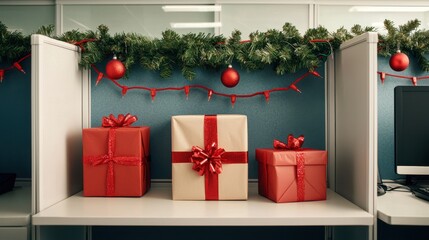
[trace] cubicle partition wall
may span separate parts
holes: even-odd
[[[82,165],[80,160],[82,155],[81,134],[82,128],[88,126],[88,101],[89,97],[88,80],[79,66],[80,52],[77,46],[50,38],[42,35],[33,35],[31,39],[32,49],[32,87],[31,91],[32,97],[32,182],[33,186],[32,197],[32,214],[38,213],[80,191],[82,187]]]
[[[336,173],[331,180],[330,186],[338,193],[366,211],[376,216],[376,209],[375,205],[376,199],[377,151],[377,47],[378,37],[377,33],[366,33],[342,44],[339,50],[335,55],[335,76],[329,80],[328,96],[331,120],[329,134],[328,149],[334,149],[330,153],[332,171]],[[372,237],[374,233],[370,230],[367,236]]]

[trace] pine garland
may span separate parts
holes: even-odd
[[[408,21],[407,23],[396,28],[393,22],[389,20],[384,20],[384,25],[388,32],[388,35],[379,35],[379,54],[383,56],[389,56],[394,53],[399,49],[408,55],[414,55],[418,62],[421,70],[425,71],[429,71],[429,62],[427,56],[428,51],[429,53],[429,30],[416,30],[421,25],[420,21],[416,19]]]
[[[342,42],[368,31],[375,31],[375,28],[356,25],[349,31],[343,28],[331,33],[323,27],[310,29],[302,36],[292,24],[286,23],[281,30],[272,29],[265,32],[256,31],[243,40],[240,32],[236,30],[229,37],[200,33],[192,33],[180,35],[171,30],[164,31],[161,38],[152,39],[135,33],[120,33],[111,35],[107,26],[101,25],[94,31],[80,32],[76,30],[69,31],[59,36],[53,36],[54,26],[43,26],[36,33],[41,34],[67,42],[75,43],[85,39],[92,39],[96,41],[85,43],[80,64],[86,68],[110,58],[115,54],[123,62],[127,69],[137,65],[151,71],[159,71],[161,77],[166,78],[170,77],[175,69],[181,69],[183,76],[191,81],[196,75],[195,68],[212,69],[224,69],[228,64],[237,63],[244,69],[251,71],[265,68],[268,65],[272,67],[276,74],[281,75],[295,72],[301,69],[313,70],[325,62],[332,50],[336,50]],[[388,35],[379,35],[379,55],[388,56],[396,52],[398,45],[404,53],[414,55],[418,61],[422,70],[429,71],[429,61],[426,56],[429,50],[429,31],[416,29],[420,26],[420,20],[412,20],[396,28],[391,20],[385,20],[384,25],[388,32]],[[0,22],[0,62],[10,62],[17,59],[30,52],[30,36],[25,36],[18,32],[10,32],[4,24]],[[327,42],[314,42],[321,39]]]
[[[0,22],[0,63],[5,62],[11,62],[18,59],[23,56],[30,52],[31,48],[29,36],[25,36],[19,32],[12,32],[8,31],[6,26]]]

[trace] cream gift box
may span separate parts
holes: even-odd
[[[247,161],[248,151],[247,117],[243,115],[183,115],[181,116],[173,116],[171,120],[172,134],[172,194],[174,200],[246,200],[248,193],[248,165]]]

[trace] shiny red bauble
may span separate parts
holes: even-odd
[[[395,71],[402,71],[408,68],[409,64],[409,59],[407,55],[403,53],[399,52],[401,51],[399,49],[395,54],[391,56],[389,63],[390,67]]]
[[[235,87],[239,82],[240,78],[240,76],[237,70],[235,70],[230,64],[227,69],[222,72],[221,77],[221,81],[223,85],[229,88]]]
[[[122,78],[125,75],[126,69],[123,63],[115,57],[113,57],[113,59],[109,61],[106,65],[106,74],[108,78],[115,80]]]

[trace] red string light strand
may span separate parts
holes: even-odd
[[[293,90],[302,93],[295,85],[311,74],[315,76],[320,76],[316,71],[310,71],[305,73],[293,81],[288,87],[284,87],[274,88],[262,91],[246,94],[228,94],[220,92],[215,91],[212,89],[205,86],[196,84],[192,85],[187,85],[180,87],[151,88],[143,86],[127,86],[123,85],[116,80],[108,78],[103,76],[102,78],[106,78],[110,80],[116,86],[121,89],[122,96],[125,96],[129,90],[142,90],[150,92],[151,98],[154,102],[155,97],[158,92],[167,91],[184,91],[186,96],[190,93],[191,89],[198,89],[203,90],[207,92],[208,100],[214,95],[230,98],[232,104],[233,106],[238,98],[249,98],[254,97],[260,95],[264,96],[268,103],[270,97],[270,93],[275,92]],[[93,64],[92,67],[99,77],[102,72],[97,69]]]
[[[15,62],[19,63],[23,61],[31,56],[31,53],[30,53],[26,55],[17,61]]]
[[[265,92],[271,93],[272,92],[282,91],[286,91],[290,89],[293,89],[292,84],[288,87],[279,88],[275,88],[268,90],[253,93],[247,94],[227,94],[219,92],[217,92],[205,86],[201,85],[188,85],[180,87],[176,87],[156,88],[150,88],[142,86],[133,86],[127,87],[129,86],[122,85],[116,80],[108,79],[110,80],[117,86],[122,89],[125,88],[128,90],[142,90],[151,91],[155,90],[156,92],[167,91],[183,91],[187,88],[192,89],[192,88],[197,89],[201,89],[207,91],[207,93],[213,93],[210,95],[216,95],[224,97],[231,97],[234,95],[238,98],[248,98],[253,97],[259,95],[264,95]]]
[[[4,77],[4,76],[7,70],[8,71],[13,70],[14,68],[21,72],[25,74],[27,72],[25,72],[20,64],[23,61],[31,56],[31,54],[28,54],[26,55],[17,61],[16,61],[10,66],[6,68],[2,69],[0,69],[0,84],[3,81]]]
[[[377,73],[379,76],[382,83],[383,85],[387,76],[393,77],[396,78],[405,79],[410,80],[413,85],[416,86],[418,81],[422,80],[429,79],[429,75],[427,76],[416,77],[414,76],[407,76],[394,74],[383,72],[378,71]]]
[[[98,85],[100,81],[104,78],[104,74],[100,71],[98,70],[94,64],[91,65],[91,66],[93,69],[98,75],[96,81],[96,86]]]
[[[420,80],[429,79],[429,76],[420,76],[422,77],[417,77],[417,80]]]
[[[84,44],[88,42],[94,42],[99,40],[95,39],[83,39],[79,41],[72,41],[68,43],[78,46],[79,46],[82,52],[85,51]]]

